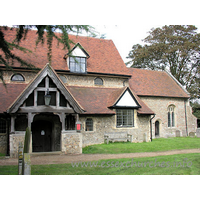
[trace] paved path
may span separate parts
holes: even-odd
[[[43,155],[31,156],[31,164],[34,165],[59,164],[75,162],[84,161],[92,161],[104,159],[109,159],[128,158],[148,157],[162,156],[165,155],[183,154],[192,153],[200,153],[200,149],[186,149],[182,150],[175,150],[159,152],[154,152],[134,153],[114,154],[89,154],[69,155],[62,154],[58,155]],[[0,159],[0,165],[16,165],[19,163],[18,162],[17,158],[2,158],[4,159]]]

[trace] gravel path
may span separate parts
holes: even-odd
[[[200,153],[200,149],[186,149],[182,150],[175,150],[159,152],[154,152],[134,153],[114,154],[89,154],[69,155],[64,154],[52,155],[42,155],[36,154],[38,155],[31,156],[31,164],[34,165],[38,165],[55,164],[59,164],[75,162],[84,161],[92,161],[104,159],[109,159],[128,158],[148,157],[162,156],[165,155],[183,154],[192,153]],[[18,163],[18,159],[16,158],[0,158],[0,165],[17,165]]]

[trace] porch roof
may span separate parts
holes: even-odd
[[[73,96],[78,103],[83,107],[86,112],[83,114],[115,114],[115,112],[111,109],[109,109],[120,97],[126,89],[128,87],[118,88],[107,88],[93,87],[71,86],[67,86],[67,88]],[[0,85],[1,96],[0,107],[0,113],[2,113],[6,112],[9,107],[22,93],[27,86],[29,84],[7,84],[6,87],[1,82]],[[137,110],[138,114],[154,114],[154,112],[135,94],[131,91],[141,107]]]
[[[22,92],[27,86],[29,84],[20,84],[22,83],[14,84],[6,84],[6,88],[3,84],[4,83],[0,83],[1,98],[0,103],[0,113],[5,113],[8,108],[16,99]]]
[[[116,112],[111,109],[108,107],[112,107],[116,101],[120,98],[123,93],[127,88],[128,87],[118,88],[113,88],[93,87],[73,86],[67,86],[68,89],[74,97],[84,109],[86,112],[83,114],[116,114],[114,113]],[[141,114],[154,114],[154,112],[136,95],[131,91],[133,95],[138,102],[141,106],[142,107],[138,109],[138,113]]]

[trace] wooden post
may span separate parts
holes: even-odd
[[[15,131],[15,120],[16,116],[11,116],[11,133],[14,133]]]
[[[26,130],[24,145],[23,157],[22,172],[23,175],[31,175],[31,168],[30,155],[29,151],[30,153],[30,142],[31,132],[29,126]]]
[[[19,142],[18,157],[18,175],[22,175],[22,169],[23,155],[23,147],[22,142]]]

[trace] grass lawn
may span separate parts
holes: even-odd
[[[102,160],[91,162],[86,162],[80,163],[82,162],[72,164],[62,164],[40,165],[32,165],[31,167],[32,171],[32,175],[200,175],[200,154],[197,153],[193,154],[184,154],[163,156],[151,157],[146,158],[122,159]],[[0,175],[17,175],[18,170],[18,166],[0,166]]]
[[[104,144],[100,144],[88,146],[84,148],[83,149],[83,153],[86,154],[113,154],[126,153],[147,152],[166,151],[170,150],[183,149],[191,149],[200,148],[200,138],[194,137],[196,138],[186,137],[175,137],[171,138],[161,138],[153,139],[152,142],[142,143],[136,143],[124,142]]]
[[[5,154],[0,153],[0,157],[6,156],[5,155]]]

